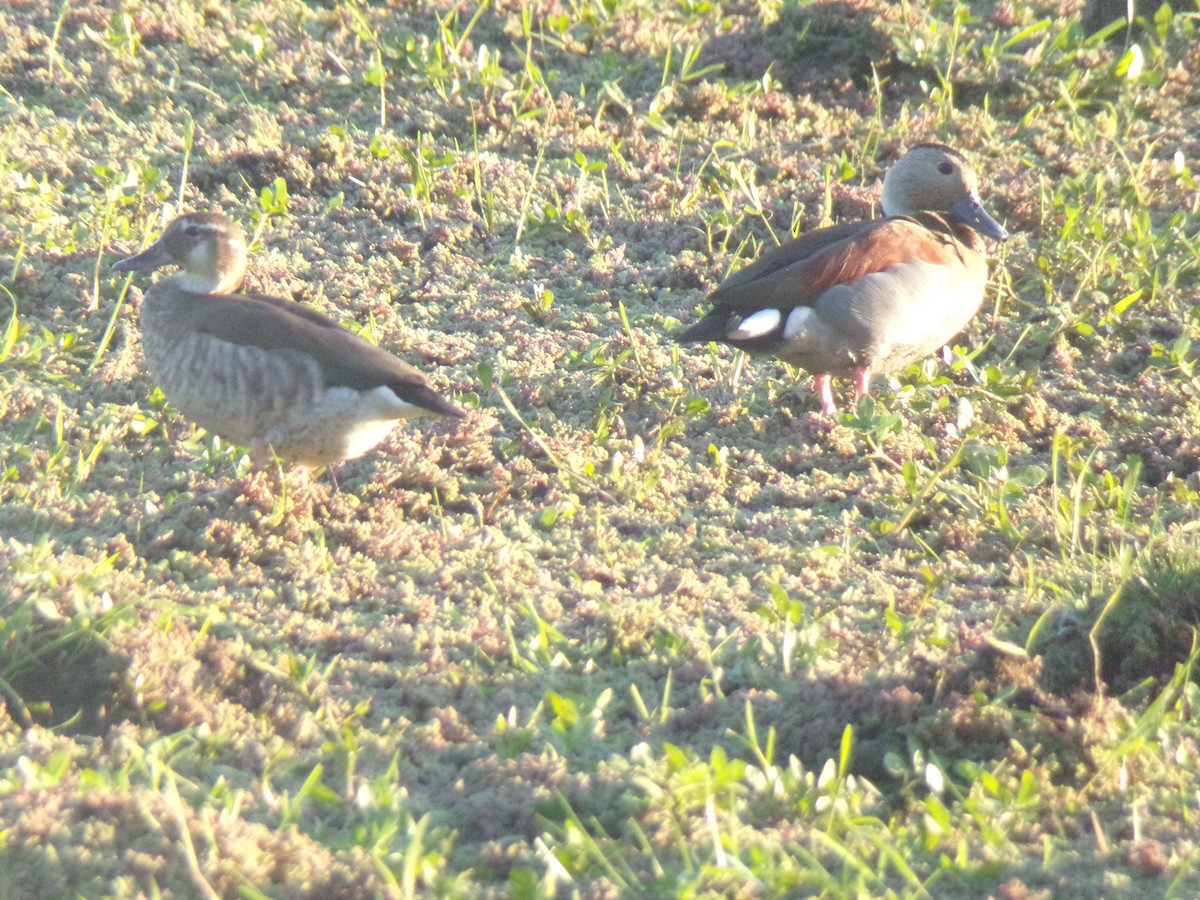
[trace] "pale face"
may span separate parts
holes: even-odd
[[[174,264],[184,271],[173,277],[177,285],[183,289],[199,293],[224,293],[234,290],[240,283],[245,267],[246,248],[242,229],[219,213],[191,213],[173,220],[159,239],[142,253],[114,264],[118,271],[146,270]]]

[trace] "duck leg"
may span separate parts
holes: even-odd
[[[837,412],[837,408],[832,395],[831,384],[831,376],[827,373],[815,375],[815,389],[821,404],[823,413],[827,416],[833,417]]]
[[[855,399],[857,404],[857,400],[864,396],[869,395],[871,374],[867,367],[861,367],[855,370]]]

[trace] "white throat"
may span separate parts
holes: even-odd
[[[203,294],[222,294],[232,292],[238,285],[231,279],[217,274],[205,276],[195,272],[179,271],[165,280],[171,282],[172,287],[185,292]]]

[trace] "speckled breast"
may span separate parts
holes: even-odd
[[[313,405],[322,389],[321,375],[315,363],[294,352],[271,352],[255,347],[235,344],[198,332],[181,334],[172,331],[169,310],[161,312],[148,302],[142,313],[142,346],[151,374],[169,401],[183,414],[202,427],[238,444],[251,445],[263,440],[267,434],[297,412]]]

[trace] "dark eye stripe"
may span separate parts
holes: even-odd
[[[204,235],[222,236],[226,233],[226,229],[216,225],[200,223],[192,223],[183,228],[184,234],[190,237],[197,237]]]

